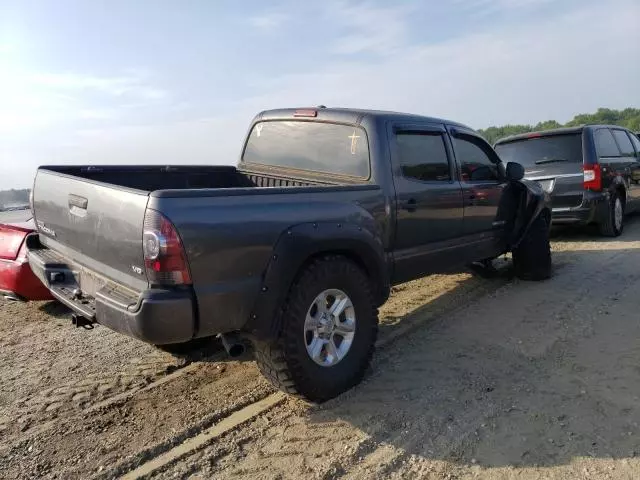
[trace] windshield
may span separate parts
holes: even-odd
[[[533,167],[558,162],[582,163],[582,138],[580,133],[575,134],[569,134],[527,138],[503,144],[496,145],[495,149],[504,162],[509,162],[511,161],[519,163],[525,167]]]
[[[286,167],[319,172],[332,173],[369,178],[369,152],[366,132],[361,128],[348,125],[303,121],[266,121],[255,124],[248,139],[243,156],[243,162]]]

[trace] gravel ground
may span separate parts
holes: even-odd
[[[321,407],[290,399],[156,473],[154,478],[515,478],[640,478],[640,402],[640,332],[635,291],[640,287],[640,219],[632,219],[622,238],[611,241],[580,232],[563,230],[554,237],[555,278],[543,283],[521,282],[502,277],[489,281],[462,274],[432,276],[397,287],[382,311],[381,337],[386,345],[377,354],[364,384]],[[115,478],[217,423],[223,417],[273,393],[250,360],[221,361],[215,356],[191,363],[100,327],[88,331],[72,328],[65,311],[54,303],[0,304],[0,478]]]

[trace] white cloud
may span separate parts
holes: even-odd
[[[146,84],[141,78],[132,76],[114,77],[101,77],[89,75],[41,73],[28,76],[25,80],[37,87],[43,87],[60,90],[73,90],[77,91],[86,90],[91,90],[118,97],[125,96],[135,97],[152,100],[166,98],[169,93],[156,87]]]
[[[466,10],[473,11],[476,16],[484,16],[496,13],[502,11],[508,11],[529,9],[553,2],[555,0],[453,0],[453,4]]]
[[[290,75],[271,80],[271,89],[245,102],[254,104],[256,109],[279,107],[286,105],[325,105],[390,109],[443,117],[465,122],[477,128],[510,122],[533,122],[553,118],[564,122],[577,113],[592,111],[601,106],[616,108],[639,106],[638,83],[640,64],[631,59],[637,58],[640,32],[634,25],[640,16],[640,3],[622,0],[605,4],[597,4],[545,19],[508,25],[441,43],[400,49],[392,55],[381,57],[372,62],[339,62],[302,75]]]
[[[334,53],[348,55],[366,52],[377,54],[385,54],[392,53],[406,42],[407,32],[406,20],[412,9],[406,5],[394,5],[390,7],[378,7],[368,3],[357,4],[342,2],[333,2],[328,4],[327,11],[331,23],[342,27],[350,33],[334,42],[332,50]]]
[[[149,84],[143,76],[128,76],[106,77],[65,73],[33,73],[17,69],[13,65],[0,62],[0,137],[10,138],[27,137],[44,128],[58,128],[78,120],[90,120],[94,121],[112,119],[133,108],[149,107],[167,101],[169,95],[166,91]]]
[[[267,13],[251,17],[248,20],[249,25],[255,28],[267,31],[271,31],[279,28],[283,26],[289,19],[289,15],[282,13]]]

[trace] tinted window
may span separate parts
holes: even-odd
[[[598,129],[595,133],[595,137],[596,149],[599,157],[616,157],[620,155],[617,145],[609,129]]]
[[[461,167],[462,181],[470,182],[477,181],[497,181],[499,178],[497,166],[491,159],[487,150],[491,147],[480,145],[464,138],[453,137],[453,141],[456,158]]]
[[[632,144],[626,132],[622,130],[613,130],[612,132],[614,137],[618,144],[620,151],[623,156],[634,156],[635,152]]]
[[[495,146],[496,151],[504,162],[516,162],[528,168],[559,162],[582,163],[582,139],[581,134],[570,134],[566,135],[558,135],[527,138],[503,144],[499,144]]]
[[[250,134],[243,157],[243,161],[253,163],[294,168],[298,169],[365,177],[369,177],[369,152],[366,134],[362,128],[345,125],[303,121],[268,121],[255,124]]]
[[[640,140],[637,135],[631,134],[629,135],[637,153],[640,154]]]
[[[406,133],[397,133],[396,138],[399,159],[404,176],[424,181],[450,181],[451,179],[449,163],[442,135],[421,133],[406,132]]]

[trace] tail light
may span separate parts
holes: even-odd
[[[147,209],[144,220],[143,243],[143,251],[147,278],[151,284],[162,285],[186,285],[191,284],[191,278],[182,242],[173,224],[165,217],[157,211]]]
[[[595,191],[600,191],[602,187],[601,169],[599,164],[592,165],[584,165],[583,169],[584,187],[585,189]]]
[[[15,260],[17,257],[21,246],[28,232],[23,229],[5,225],[0,225],[0,259],[11,260]]]

